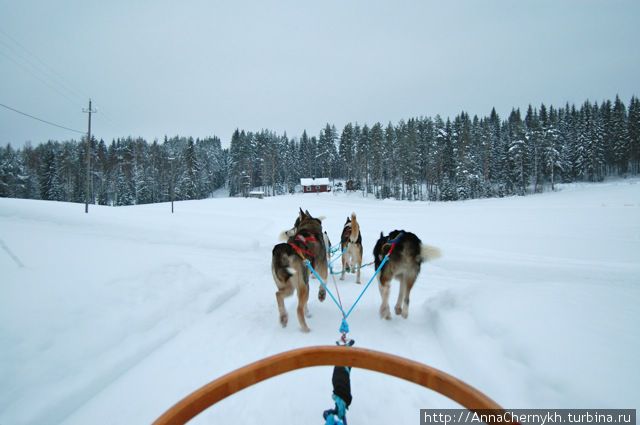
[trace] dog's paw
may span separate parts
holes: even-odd
[[[380,317],[383,319],[390,320],[391,318],[391,316],[390,311],[388,306],[382,306],[380,309]]]
[[[326,296],[326,292],[322,287],[318,294],[318,298],[320,302],[323,302],[325,300]]]
[[[281,324],[283,328],[287,326],[288,322],[288,316],[285,312],[285,314],[280,315],[280,324]]]
[[[403,313],[402,310],[401,306],[397,306],[396,304],[395,309],[395,314],[398,315],[402,314]]]
[[[404,319],[407,319],[408,317],[408,310],[406,309],[402,311],[402,314],[401,314]]]
[[[310,332],[310,328],[307,326],[303,326],[302,325],[301,330],[304,333],[308,333]]]

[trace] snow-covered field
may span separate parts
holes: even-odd
[[[350,319],[351,333],[357,345],[404,356],[441,369],[477,387],[505,407],[576,408],[640,408],[640,331],[640,180],[625,180],[599,184],[563,186],[561,191],[534,196],[449,203],[414,203],[363,199],[360,194],[297,195],[264,199],[215,199],[176,203],[173,216],[168,204],[115,208],[91,206],[88,216],[80,204],[0,199],[0,424],[148,424],[189,392],[229,371],[272,354],[302,346],[335,343],[341,318],[331,301],[317,302],[317,281],[312,281],[310,334],[300,332],[295,315],[295,297],[288,298],[289,327],[279,327],[269,255],[280,231],[291,227],[299,206],[326,217],[325,228],[336,243],[346,216],[355,210],[361,223],[367,263],[379,232],[405,228],[443,251],[443,258],[426,264],[413,291],[409,318],[379,319],[380,295],[373,284]],[[301,370],[266,381],[226,399],[196,418],[193,423],[322,423],[321,412],[331,406],[331,367]],[[417,423],[420,408],[456,406],[453,402],[413,384],[372,372],[352,371],[353,403],[348,414],[351,423]],[[338,285],[344,302],[350,305],[361,289],[352,275]],[[365,283],[374,272],[371,267],[362,272]],[[398,286],[395,281],[390,301],[395,302]]]

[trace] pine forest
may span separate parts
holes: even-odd
[[[556,183],[601,181],[607,177],[638,175],[640,165],[640,101],[634,96],[627,106],[618,97],[599,103],[585,102],[578,107],[574,105],[529,107],[523,112],[516,108],[506,117],[500,117],[494,109],[485,117],[471,116],[463,112],[451,119],[438,116],[413,118],[393,124],[347,124],[340,130],[328,123],[317,135],[304,134],[293,138],[264,129],[256,132],[235,130],[226,149],[219,138],[166,137],[161,141],[127,137],[107,142],[93,137],[90,144],[90,203],[118,206],[206,198],[225,188],[230,196],[247,196],[250,190],[261,190],[268,196],[292,193],[299,189],[300,178],[325,177],[335,183],[334,188],[345,187],[382,199],[445,201],[530,194],[554,189]],[[85,203],[87,167],[87,140],[52,141],[15,150],[11,145],[0,147],[0,196]]]

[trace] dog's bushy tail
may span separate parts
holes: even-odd
[[[359,225],[356,219],[356,215],[355,212],[352,212],[351,217],[351,229],[350,242],[355,243],[358,239],[358,238],[360,231]]]
[[[439,248],[432,246],[424,244],[422,244],[421,247],[421,252],[420,254],[423,262],[426,261],[431,261],[441,257],[442,255],[441,251]]]

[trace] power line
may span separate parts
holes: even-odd
[[[37,75],[31,70],[30,70],[28,66],[23,63],[16,61],[16,59],[10,56],[6,53],[0,50],[0,54],[18,66],[22,67],[24,70],[34,78],[38,80],[45,85],[62,96],[67,100],[73,105],[77,107],[79,106],[77,102],[70,98],[69,96],[49,82],[44,80],[44,79]]]
[[[40,79],[32,71],[36,71],[40,76],[44,76],[48,81],[56,85],[56,90],[60,93],[57,88],[61,88],[67,93],[81,101],[77,102],[82,104],[88,96],[82,94],[75,90],[67,84],[62,76],[32,52],[19,42],[1,29],[0,30],[0,36],[3,36],[12,42],[13,46],[0,38],[0,44],[3,44],[14,56],[23,62],[18,64],[16,60],[12,58],[13,62],[23,67],[36,78]]]
[[[85,134],[86,132],[77,130],[56,124],[46,120],[42,119],[21,111],[0,103],[0,106],[20,114],[36,120],[56,127],[74,132],[81,134]]]
[[[0,49],[0,55],[5,57],[16,65],[22,68],[29,74],[36,79],[71,102],[74,106],[79,107],[84,101],[77,101],[74,99],[85,99],[89,96],[83,94],[81,90],[77,90],[71,85],[67,81],[55,68],[49,65],[12,36],[0,29],[0,47],[4,46],[7,50],[4,52]],[[114,122],[114,118],[104,111],[101,111],[107,125],[113,130],[118,131],[119,127]],[[2,39],[2,37],[6,38],[10,43]]]

